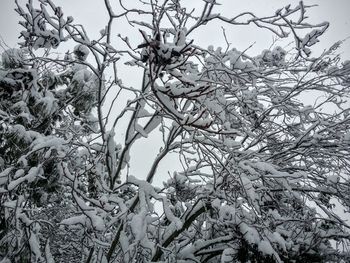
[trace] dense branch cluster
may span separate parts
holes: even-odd
[[[347,262],[350,258],[348,250],[350,234],[347,218],[350,205],[350,132],[350,62],[342,62],[336,52],[342,42],[338,42],[318,56],[313,58],[312,47],[328,27],[328,22],[314,25],[307,23],[305,13],[310,7],[301,2],[295,7],[287,6],[266,17],[259,17],[249,12],[227,18],[215,12],[216,1],[204,1],[200,10],[189,10],[181,0],[140,1],[132,7],[122,1],[104,1],[109,20],[99,39],[91,40],[84,28],[77,24],[50,0],[29,0],[25,7],[16,2],[23,28],[21,48],[3,51],[0,75],[0,262],[276,262]],[[281,38],[292,36],[293,46],[282,47],[275,44],[257,55],[231,47],[204,47],[191,38],[192,34],[212,21],[218,21],[226,27],[252,24]],[[157,134],[161,146],[144,175],[136,176],[129,173],[130,166],[135,164],[131,152],[138,142],[150,140],[150,134]],[[141,86],[128,87],[117,69],[121,67],[129,67],[130,72],[144,72]],[[137,36],[116,36],[113,25],[117,21],[124,21],[137,30]],[[176,156],[178,161],[173,167],[178,170],[166,178],[159,165],[169,156]],[[62,42],[74,43],[74,50],[58,57],[51,50],[59,47]]]

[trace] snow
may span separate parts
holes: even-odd
[[[23,182],[27,182],[31,183],[32,182],[38,177],[42,177],[43,173],[43,169],[39,166],[40,167],[32,167],[25,176],[20,177],[17,179],[12,181],[8,184],[7,189],[10,191],[14,189]]]
[[[147,212],[145,209],[142,209],[140,213],[133,215],[131,220],[130,223],[131,230],[135,239],[135,241],[139,241],[145,238],[146,234],[147,230],[146,232],[147,226],[145,220]]]
[[[43,106],[43,115],[46,116],[52,115],[53,113],[57,111],[58,107],[58,101],[54,96],[52,92],[48,91],[46,91],[45,96],[38,99],[36,104],[42,104]]]
[[[268,255],[273,255],[275,252],[271,245],[269,241],[265,240],[261,240],[258,245],[258,250],[262,252],[263,254]]]
[[[15,167],[10,167],[5,169],[1,172],[0,173],[0,185],[1,185],[5,184],[8,180],[8,178],[10,174],[10,173],[14,168]]]
[[[148,136],[148,134],[140,124],[136,123],[135,123],[134,127],[136,132],[137,132],[143,136],[145,138],[149,137]]]
[[[188,28],[184,27],[180,29],[176,32],[174,39],[174,44],[177,46],[184,46],[186,43],[186,37],[187,29]]]
[[[107,131],[105,135],[107,143],[107,150],[109,166],[110,167],[112,176],[116,175],[115,174],[115,170],[117,165],[117,148],[114,137],[115,135],[115,134],[114,130],[112,130],[108,132]]]
[[[225,248],[221,256],[221,263],[227,263],[234,262],[235,256],[237,252],[235,249],[231,248]]]
[[[154,114],[152,114],[145,109],[143,108],[141,108],[138,112],[137,117],[140,118],[150,117]]]
[[[173,213],[170,208],[170,204],[166,198],[164,196],[163,201],[163,209],[166,216],[169,221],[172,222],[177,230],[179,230],[183,227],[183,223],[180,218],[175,217]]]
[[[305,45],[309,47],[319,42],[318,38],[321,34],[322,36],[322,31],[318,29],[315,29],[313,30],[305,35],[305,36],[302,40],[302,45],[305,46]]]
[[[49,239],[48,239],[45,246],[45,255],[46,263],[55,263],[55,261],[51,253],[50,248]]]
[[[57,150],[57,151],[59,155],[65,152],[65,145],[67,145],[67,141],[62,138],[61,138],[54,136],[43,136],[34,140],[31,146],[32,147],[31,151],[27,154],[27,156],[36,151],[47,148]]]
[[[257,197],[252,183],[248,177],[244,175],[241,175],[240,177],[242,185],[244,188],[247,194],[250,199],[250,200],[254,201]]]
[[[219,208],[219,220],[223,221],[230,221],[235,222],[236,216],[236,209],[234,207],[227,205],[221,205]],[[217,204],[216,205],[217,207]]]
[[[187,259],[194,258],[194,253],[197,251],[203,251],[204,249],[209,247],[214,244],[226,243],[228,241],[232,239],[232,234],[227,234],[229,235],[226,235],[211,239],[207,240],[199,239],[198,240],[194,242],[189,244],[179,252],[179,257]]]
[[[258,231],[253,227],[247,225],[246,223],[242,222],[239,225],[239,229],[242,234],[243,234],[244,238],[248,243],[253,244],[259,244],[260,240],[260,237]]]
[[[30,232],[29,241],[30,249],[34,257],[33,259],[32,257],[33,262],[42,262],[44,261],[41,255],[40,246],[38,238],[36,234],[32,231]]]
[[[99,231],[104,231],[105,228],[103,219],[97,215],[95,210],[84,210],[85,214],[83,214],[75,216],[65,219],[60,222],[61,225],[73,226],[78,225],[81,227],[87,226],[88,227],[92,227],[94,230]]]
[[[23,169],[18,169],[15,173],[13,177],[13,179],[17,179],[23,176],[25,172],[25,170]]]
[[[126,253],[129,248],[130,244],[129,243],[127,233],[124,233],[126,232],[122,230],[120,233],[120,237],[119,239],[122,251],[123,251],[126,256],[128,254]]]
[[[335,174],[333,175],[331,175],[327,177],[327,183],[334,184],[338,183],[340,180],[340,179],[339,175]]]
[[[85,225],[86,223],[86,216],[84,215],[77,215],[79,216],[75,216],[62,220],[60,223],[60,224],[65,225],[75,225],[80,224]]]
[[[34,231],[35,219],[26,217],[25,209],[30,209],[31,192],[26,193],[25,187],[20,189],[24,197],[17,202],[16,189],[43,177],[47,162],[56,157],[59,183],[63,188],[62,198],[70,203],[72,217],[62,220],[61,225],[85,231],[89,238],[88,243],[95,248],[92,261],[107,261],[104,254],[114,237],[116,228],[121,229],[119,242],[115,251],[115,260],[132,261],[134,256],[149,255],[159,248],[164,260],[180,262],[205,260],[199,254],[203,252],[223,251],[221,262],[234,262],[236,246],[242,238],[265,255],[275,255],[274,246],[288,253],[302,242],[303,236],[293,244],[288,238],[304,228],[305,222],[298,217],[306,219],[312,211],[305,207],[292,211],[298,219],[289,218],[287,210],[292,209],[292,202],[318,194],[302,191],[298,194],[291,192],[298,180],[304,179],[318,192],[317,182],[343,192],[340,176],[328,174],[317,179],[318,159],[311,157],[317,163],[308,165],[315,173],[292,172],[302,168],[303,163],[308,163],[309,151],[317,151],[318,144],[308,148],[298,146],[310,138],[326,140],[327,133],[335,143],[340,137],[348,144],[350,136],[344,129],[346,122],[340,123],[341,115],[327,119],[327,123],[318,123],[326,132],[317,133],[318,127],[307,136],[306,128],[313,124],[312,108],[293,103],[293,95],[307,87],[309,74],[304,77],[288,67],[305,66],[307,70],[312,61],[292,59],[281,47],[273,47],[254,58],[249,57],[250,49],[241,52],[231,47],[209,47],[208,51],[187,41],[186,14],[180,8],[185,20],[179,25],[172,15],[158,16],[168,21],[171,28],[157,28],[144,22],[137,24],[145,27],[142,55],[145,61],[138,61],[139,48],[133,49],[135,42],[122,38],[126,46],[115,49],[109,42],[105,31],[97,42],[84,37],[80,26],[70,32],[71,25],[65,24],[72,41],[81,42],[73,50],[75,59],[67,57],[67,61],[46,59],[22,65],[25,59],[18,51],[13,50],[11,56],[3,55],[3,64],[10,72],[0,71],[1,78],[13,75],[6,83],[20,84],[26,67],[37,66],[60,71],[60,67],[68,68],[60,75],[52,74],[64,87],[48,90],[41,82],[41,69],[38,85],[28,89],[19,90],[9,99],[17,100],[8,111],[4,107],[0,114],[9,120],[5,128],[19,152],[13,161],[8,155],[0,166],[0,192],[5,194],[5,210],[14,210],[20,224],[14,226],[28,235],[33,231],[30,241],[34,257],[41,257]],[[164,141],[169,134],[170,142],[164,142],[171,156],[176,155],[181,170],[161,189],[148,182],[131,176],[134,157],[129,163],[132,144],[139,138],[150,138],[150,133],[160,125]],[[129,118],[124,112],[134,111],[125,137],[124,123],[116,126],[118,133],[109,129],[113,116],[106,117],[102,107],[101,126],[89,133],[86,128],[95,121],[99,81],[106,83],[112,93],[117,91],[120,100],[128,93],[135,97],[122,112],[123,122]],[[30,10],[36,18],[30,23],[28,32],[23,33],[26,41],[33,43],[33,47],[55,47],[64,38],[60,29],[62,18],[52,18],[41,6],[42,11]],[[117,53],[135,60],[129,64],[145,70],[145,82],[150,84],[143,88],[122,86],[119,79],[109,78]],[[54,113],[58,117],[44,135],[27,130],[37,126],[42,117],[48,117]],[[320,31],[314,30],[303,39],[298,51],[316,43]],[[346,148],[341,142],[323,153],[331,155],[335,163]],[[128,165],[120,174],[126,181],[118,180],[118,186],[109,185],[119,161],[123,168]],[[301,121],[298,136],[284,133],[290,123]],[[95,195],[87,189],[90,178],[95,180],[98,190]],[[219,14],[210,14],[211,8],[207,4],[202,16],[207,20]],[[46,261],[53,261],[48,241],[45,250]],[[329,85],[335,95],[342,76],[333,77],[338,85]],[[97,59],[91,64],[86,61],[91,50]],[[36,112],[25,100],[34,96]],[[329,231],[321,230],[313,235],[335,234],[333,229]],[[163,34],[159,38],[146,35],[158,30]],[[156,177],[164,178],[163,167],[158,167]],[[282,185],[282,196],[290,198],[285,205],[278,193]],[[18,116],[24,117],[23,125],[14,125]],[[286,155],[278,156],[271,150],[273,146]],[[273,206],[257,207],[266,201],[275,202]],[[339,66],[339,72],[347,72],[349,65]],[[268,148],[273,135],[279,140]],[[316,85],[309,85],[321,89],[323,77]],[[123,152],[116,140],[126,147]],[[132,102],[141,101],[135,109]],[[188,192],[192,193],[190,198],[183,198]],[[220,261],[218,256],[208,261]],[[322,73],[310,71],[311,76]],[[62,13],[57,7],[55,16]],[[312,241],[311,233],[305,240]],[[100,127],[106,137],[101,137]],[[51,4],[42,2],[49,9]],[[55,203],[49,203],[51,207],[56,208]],[[47,21],[40,26],[39,20]],[[294,48],[287,45],[288,52]]]
[[[10,128],[10,132],[14,134],[19,137],[19,138],[24,140],[24,141],[28,143],[32,142],[33,139],[37,138],[42,135],[41,134],[33,131],[27,131],[25,127],[24,126],[19,124],[16,124],[11,127]]]
[[[178,230],[182,228],[183,224],[181,220],[175,216],[174,215],[170,208],[170,204],[166,197],[161,195],[157,194],[153,186],[149,183],[145,181],[141,180],[138,179],[131,175],[128,177],[128,181],[131,183],[138,185],[139,189],[139,193],[140,205],[144,210],[146,205],[152,212],[153,210],[153,205],[150,204],[149,199],[150,196],[154,198],[162,201],[163,205],[163,209],[166,217],[171,223],[176,230]]]
[[[350,132],[348,132],[344,135],[343,139],[345,142],[350,144]]]
[[[89,50],[85,45],[80,44],[75,46],[73,51],[77,59],[82,60],[80,61],[84,61],[86,60],[88,56],[90,51]]]
[[[281,233],[275,232],[274,231],[272,238],[270,239],[274,241],[273,242],[277,243],[279,246],[283,251],[287,251],[286,245],[286,241],[285,240],[280,234]]]
[[[24,64],[28,51],[24,49],[11,48],[4,51],[1,56],[2,62],[2,66],[6,69],[12,69],[21,67]]]

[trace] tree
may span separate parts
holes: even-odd
[[[30,1],[24,7],[16,1],[23,28],[21,48],[3,51],[0,75],[0,116],[1,120],[0,147],[0,194],[1,198],[0,253],[1,262],[298,262],[344,262],[349,259],[349,223],[337,211],[344,210],[347,215],[350,204],[349,183],[350,116],[349,112],[350,62],[342,62],[336,52],[342,41],[337,42],[319,56],[314,56],[311,49],[328,27],[326,22],[314,25],[307,22],[305,13],[310,7],[301,2],[294,7],[289,5],[266,17],[258,17],[251,13],[243,13],[231,18],[215,13],[216,1],[204,1],[200,10],[188,10],[183,0],[141,1],[132,7],[120,0],[118,4],[104,1],[109,20],[100,37],[92,40],[84,29],[50,0]],[[271,32],[281,39],[292,37],[294,45],[286,50],[276,45],[256,56],[249,55],[249,49],[240,52],[227,43],[225,48],[202,47],[191,35],[213,21],[218,21],[225,26],[252,25]],[[150,134],[158,134],[162,144],[150,168],[142,178],[129,174],[130,152],[137,141],[149,139]],[[125,65],[136,72],[143,71],[142,85],[138,88],[125,86],[117,69]],[[126,19],[130,26],[139,30],[139,43],[135,44],[131,36],[116,35],[113,26],[119,19]],[[166,180],[159,169],[160,163],[169,156],[177,156],[180,168]],[[61,56],[52,51],[65,42],[75,44],[74,50]],[[311,94],[315,100],[305,101],[305,94]],[[125,137],[116,136],[123,128]],[[156,184],[164,180],[162,188]]]

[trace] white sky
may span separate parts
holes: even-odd
[[[350,0],[305,0],[304,3],[308,5],[317,4],[320,6],[312,8],[307,14],[310,18],[310,22],[320,23],[328,20],[331,24],[325,35],[320,38],[321,42],[316,45],[314,49],[321,51],[329,47],[336,41],[350,37]],[[52,0],[57,5],[63,7],[64,14],[74,16],[75,22],[85,26],[90,36],[99,36],[99,32],[106,24],[107,18],[103,0]],[[227,17],[232,17],[244,11],[251,11],[258,16],[273,14],[276,9],[283,7],[289,4],[297,5],[300,1],[292,0],[221,0],[222,5],[214,13],[220,12]],[[264,49],[269,48],[272,42],[272,36],[268,31],[256,28],[252,26],[242,26],[230,28],[226,25],[228,39],[232,46],[242,51],[255,42],[256,43],[250,51],[255,55],[259,53]],[[11,47],[15,47],[21,28],[18,24],[19,18],[18,14],[13,10],[15,6],[14,0],[0,0],[0,35],[5,43]],[[158,152],[158,148],[153,144],[159,140],[153,132],[148,140],[152,145],[144,146],[146,140],[136,145],[135,150],[131,152],[133,162],[141,165],[133,165],[131,172],[139,178],[145,176],[145,172],[148,171],[149,163]],[[204,46],[211,44],[215,46],[224,46],[225,44],[220,26],[214,23],[197,34],[192,36],[199,45]],[[131,68],[125,68],[118,72],[125,75],[124,81],[130,81],[130,85],[133,85],[133,81],[140,80],[137,75],[131,73]],[[350,59],[350,38],[343,46],[341,50],[344,60]],[[161,171],[166,171],[174,167],[174,159],[170,158],[161,163]],[[121,22],[115,25],[115,33],[120,32],[126,34],[133,31],[126,31],[126,27]],[[190,3],[192,7],[201,6],[203,2],[200,0],[184,0],[183,3]],[[124,0],[125,3],[135,3],[137,0]],[[136,34],[135,37],[140,38],[139,32],[135,29]],[[26,2],[23,0],[18,0],[21,2]],[[149,159],[148,163],[145,159]]]
[[[315,4],[319,5],[308,12],[311,22],[318,22],[329,21],[331,25],[328,31],[318,44],[318,48],[324,48],[328,47],[338,40],[350,37],[350,0],[304,0],[304,3],[310,5]],[[76,22],[83,24],[91,35],[98,35],[99,30],[103,28],[107,20],[103,0],[53,0],[57,5],[62,6],[65,14],[74,16]],[[271,14],[277,9],[285,6],[289,4],[297,5],[300,0],[221,0],[222,5],[218,6],[218,10],[213,12],[218,12],[222,13],[226,16],[234,16],[243,11],[253,11],[257,16]],[[267,47],[271,44],[271,39],[265,30],[257,30],[252,27],[239,26],[232,31],[228,30],[228,36],[231,43],[238,49],[242,50],[251,44],[255,42],[257,51]],[[10,47],[14,47],[17,41],[20,29],[18,22],[19,17],[14,10],[14,0],[1,0],[0,11],[0,35]],[[222,44],[223,40],[220,28],[214,27],[206,27],[205,32],[211,44]],[[201,6],[204,1],[198,0],[187,0],[183,3],[190,3],[191,7]],[[350,59],[350,41],[344,45],[343,50]],[[129,3],[136,2],[136,0],[128,0],[124,3]],[[23,0],[18,0],[21,2],[26,2]]]

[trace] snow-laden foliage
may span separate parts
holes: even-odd
[[[350,62],[342,62],[336,52],[342,41],[338,42],[317,57],[311,51],[328,27],[328,23],[312,24],[307,22],[305,12],[309,7],[300,2],[297,6],[287,6],[264,18],[247,13],[226,17],[215,12],[217,1],[204,1],[200,10],[189,11],[185,1],[143,1],[134,6],[104,1],[109,20],[98,39],[92,40],[82,26],[77,24],[50,0],[29,1],[26,6],[16,5],[23,27],[21,48],[3,51],[0,72],[0,262],[302,262],[348,262],[349,234],[350,183],[349,179],[350,119],[349,108]],[[226,27],[252,24],[283,39],[291,38],[295,45],[275,45],[255,55],[232,47],[226,38],[226,47],[204,46],[191,35],[212,21],[219,21]],[[155,157],[145,153],[145,158],[154,158],[145,174],[134,175],[129,172],[132,165],[144,166],[133,161],[133,150],[140,141],[151,140],[153,135],[158,136],[160,146]],[[115,32],[114,23],[126,19],[137,35],[124,36]],[[141,87],[127,85],[128,79],[118,71],[126,66],[132,77],[144,72]],[[172,175],[159,167],[166,158],[176,156],[178,161],[169,170],[177,170]],[[73,49],[60,57],[52,51],[63,42],[71,43]]]

